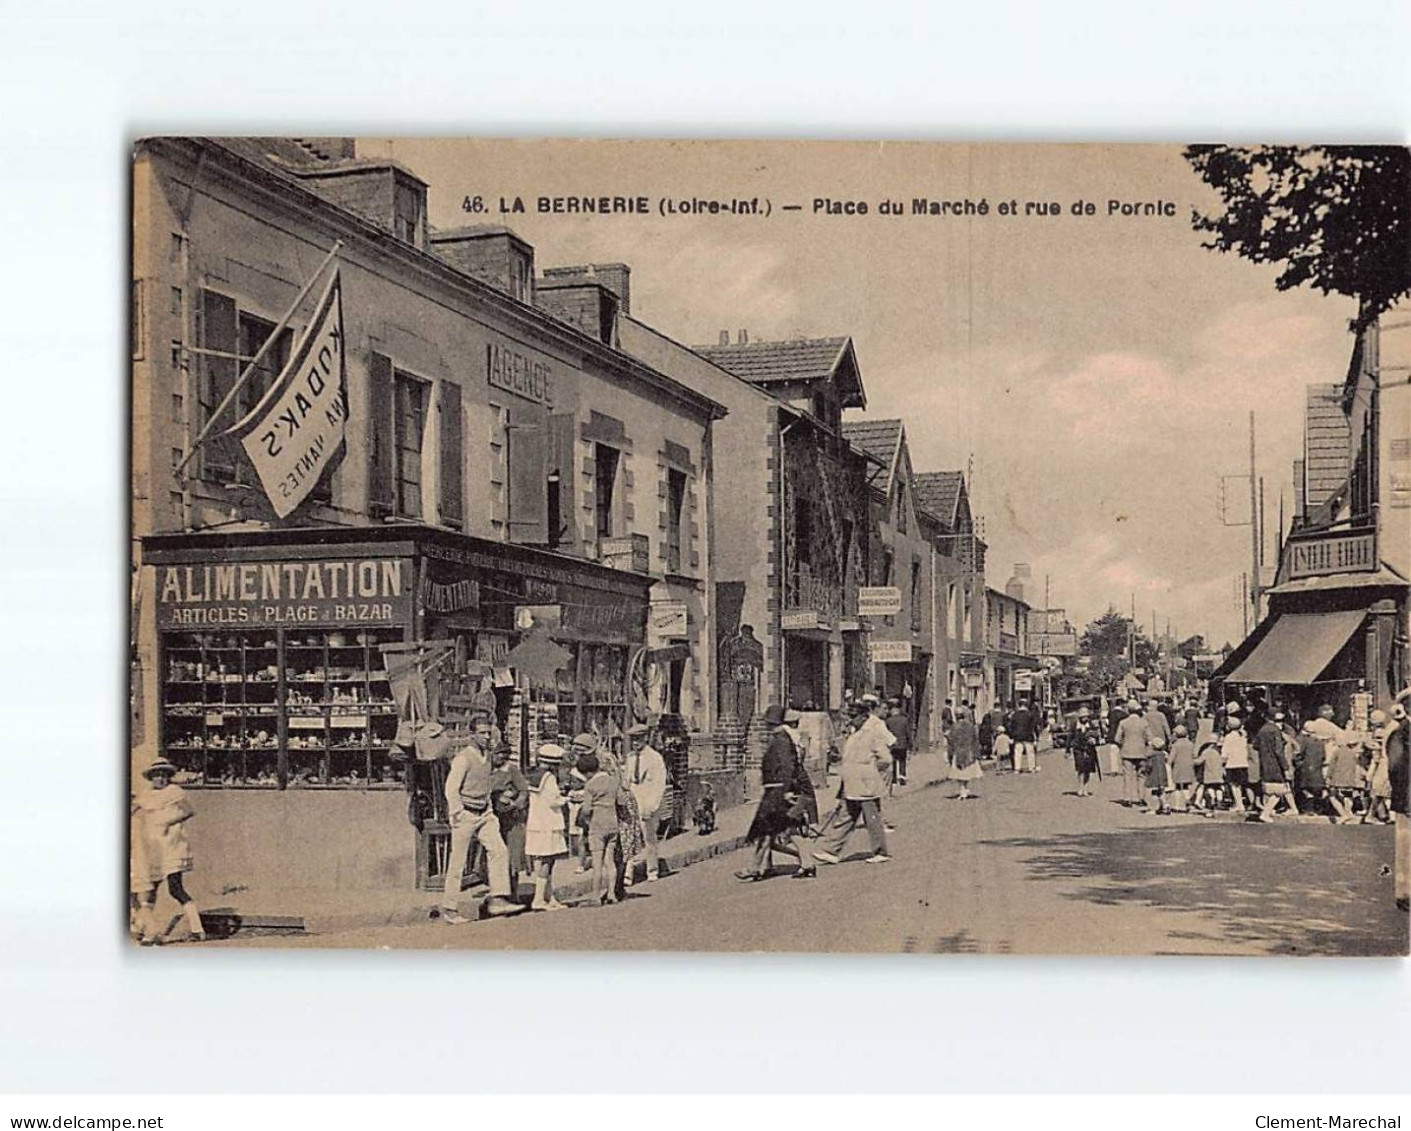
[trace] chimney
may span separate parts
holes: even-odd
[[[356,153],[355,139],[348,137],[302,137],[294,139],[298,144],[318,160],[329,162],[355,159]]]
[[[487,284],[521,302],[533,303],[534,248],[509,228],[491,225],[473,225],[432,233],[429,239],[430,249],[435,255],[467,275]]]
[[[426,247],[427,228],[426,219],[427,183],[393,162],[371,161],[349,163],[313,164],[293,171],[317,194],[394,234],[399,239],[418,248]]]
[[[618,312],[630,316],[630,269],[628,265],[619,262],[545,268],[543,274],[545,281],[552,280],[555,285],[561,287],[586,282],[595,283],[616,296]]]
[[[730,343],[730,335],[728,330],[720,330],[718,337],[718,346],[728,346]]]
[[[1013,575],[1005,585],[1005,594],[1020,600],[1024,600],[1025,584],[1032,576],[1031,566],[1027,563],[1015,563]]]
[[[748,334],[746,329],[739,329],[737,339],[737,344],[742,345],[748,344]]]

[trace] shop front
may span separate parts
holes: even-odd
[[[457,705],[492,692],[502,733],[523,759],[537,742],[592,729],[612,739],[625,732],[632,711],[629,672],[645,641],[649,579],[566,556],[422,527],[392,526],[162,535],[143,539],[143,559],[155,610],[155,663],[159,703],[158,749],[178,767],[184,787],[204,791],[193,833],[206,837],[204,860],[226,882],[250,884],[392,886],[411,884],[426,844],[408,828],[408,793],[414,823],[436,822],[439,799],[395,740],[408,708],[394,696],[388,667],[418,655],[436,655],[425,680],[425,712],[433,719],[455,717]],[[511,665],[515,646],[534,632],[550,637],[565,659],[561,669],[532,677]]]
[[[919,748],[929,743],[929,720],[921,708],[925,700],[927,679],[930,666],[930,654],[920,652],[911,641],[873,639],[868,646],[874,675],[873,687],[886,699],[895,699],[906,711],[913,727],[914,742]]]
[[[1377,576],[1368,585],[1328,584],[1278,587],[1270,591],[1270,613],[1210,677],[1211,689],[1218,695],[1255,691],[1272,703],[1282,703],[1302,718],[1312,718],[1322,704],[1332,705],[1339,720],[1351,718],[1365,725],[1365,713],[1373,708],[1388,709],[1397,691],[1406,685],[1406,633],[1407,586],[1391,576]]]
[[[789,610],[781,614],[780,623],[784,644],[785,705],[801,710],[816,710],[824,708],[828,702],[830,648],[830,629],[826,623],[815,610]]]

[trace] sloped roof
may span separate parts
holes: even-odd
[[[790,341],[761,341],[723,345],[693,347],[694,351],[736,375],[757,383],[823,379],[830,377],[848,340],[845,336],[819,339],[798,339]]]
[[[845,439],[882,464],[887,470],[888,483],[894,471],[894,463],[903,432],[903,422],[898,419],[842,421],[842,434]]]
[[[844,407],[865,407],[865,396],[851,338],[843,336],[813,339],[800,338],[786,341],[762,341],[690,347],[697,353],[728,372],[760,386],[801,381],[807,382],[836,378],[840,385]]]
[[[957,508],[964,486],[964,473],[959,471],[919,472],[913,476],[913,492],[921,506],[936,516],[948,526],[954,526]]]

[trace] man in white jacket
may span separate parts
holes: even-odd
[[[844,748],[841,766],[841,795],[843,809],[830,834],[822,838],[822,847],[814,850],[814,858],[829,864],[839,864],[841,852],[849,836],[862,823],[869,834],[873,854],[867,859],[867,863],[885,863],[891,859],[880,809],[881,800],[891,768],[894,737],[881,718],[885,707],[874,698],[868,697],[863,706],[867,716],[848,738]]]
[[[646,878],[648,882],[657,880],[659,872],[659,857],[657,833],[667,782],[667,772],[663,757],[650,743],[651,732],[648,726],[638,723],[630,727],[628,733],[631,751],[627,759],[627,783],[637,803],[641,821],[646,859]],[[632,867],[629,862],[628,873],[630,882]]]

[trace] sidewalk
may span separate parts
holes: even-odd
[[[426,891],[351,891],[319,889],[245,890],[222,898],[221,904],[203,907],[203,918],[212,934],[225,935],[239,930],[328,934],[365,928],[421,925],[439,915],[439,894]],[[660,843],[660,858],[668,872],[677,872],[703,860],[732,852],[743,846],[757,799],[718,813],[717,829],[705,837],[691,829]],[[945,776],[945,760],[933,751],[912,755],[909,786],[898,788],[897,797],[939,784]],[[555,869],[555,895],[565,903],[588,896],[592,880],[585,874],[574,874],[575,861],[566,858]],[[834,775],[817,788],[821,820],[826,820],[835,803],[839,779]],[[461,894],[460,913],[479,918],[485,896],[484,888],[472,888]],[[638,861],[634,875],[639,883],[645,876],[645,864]],[[521,877],[521,898],[527,898],[528,877]]]

